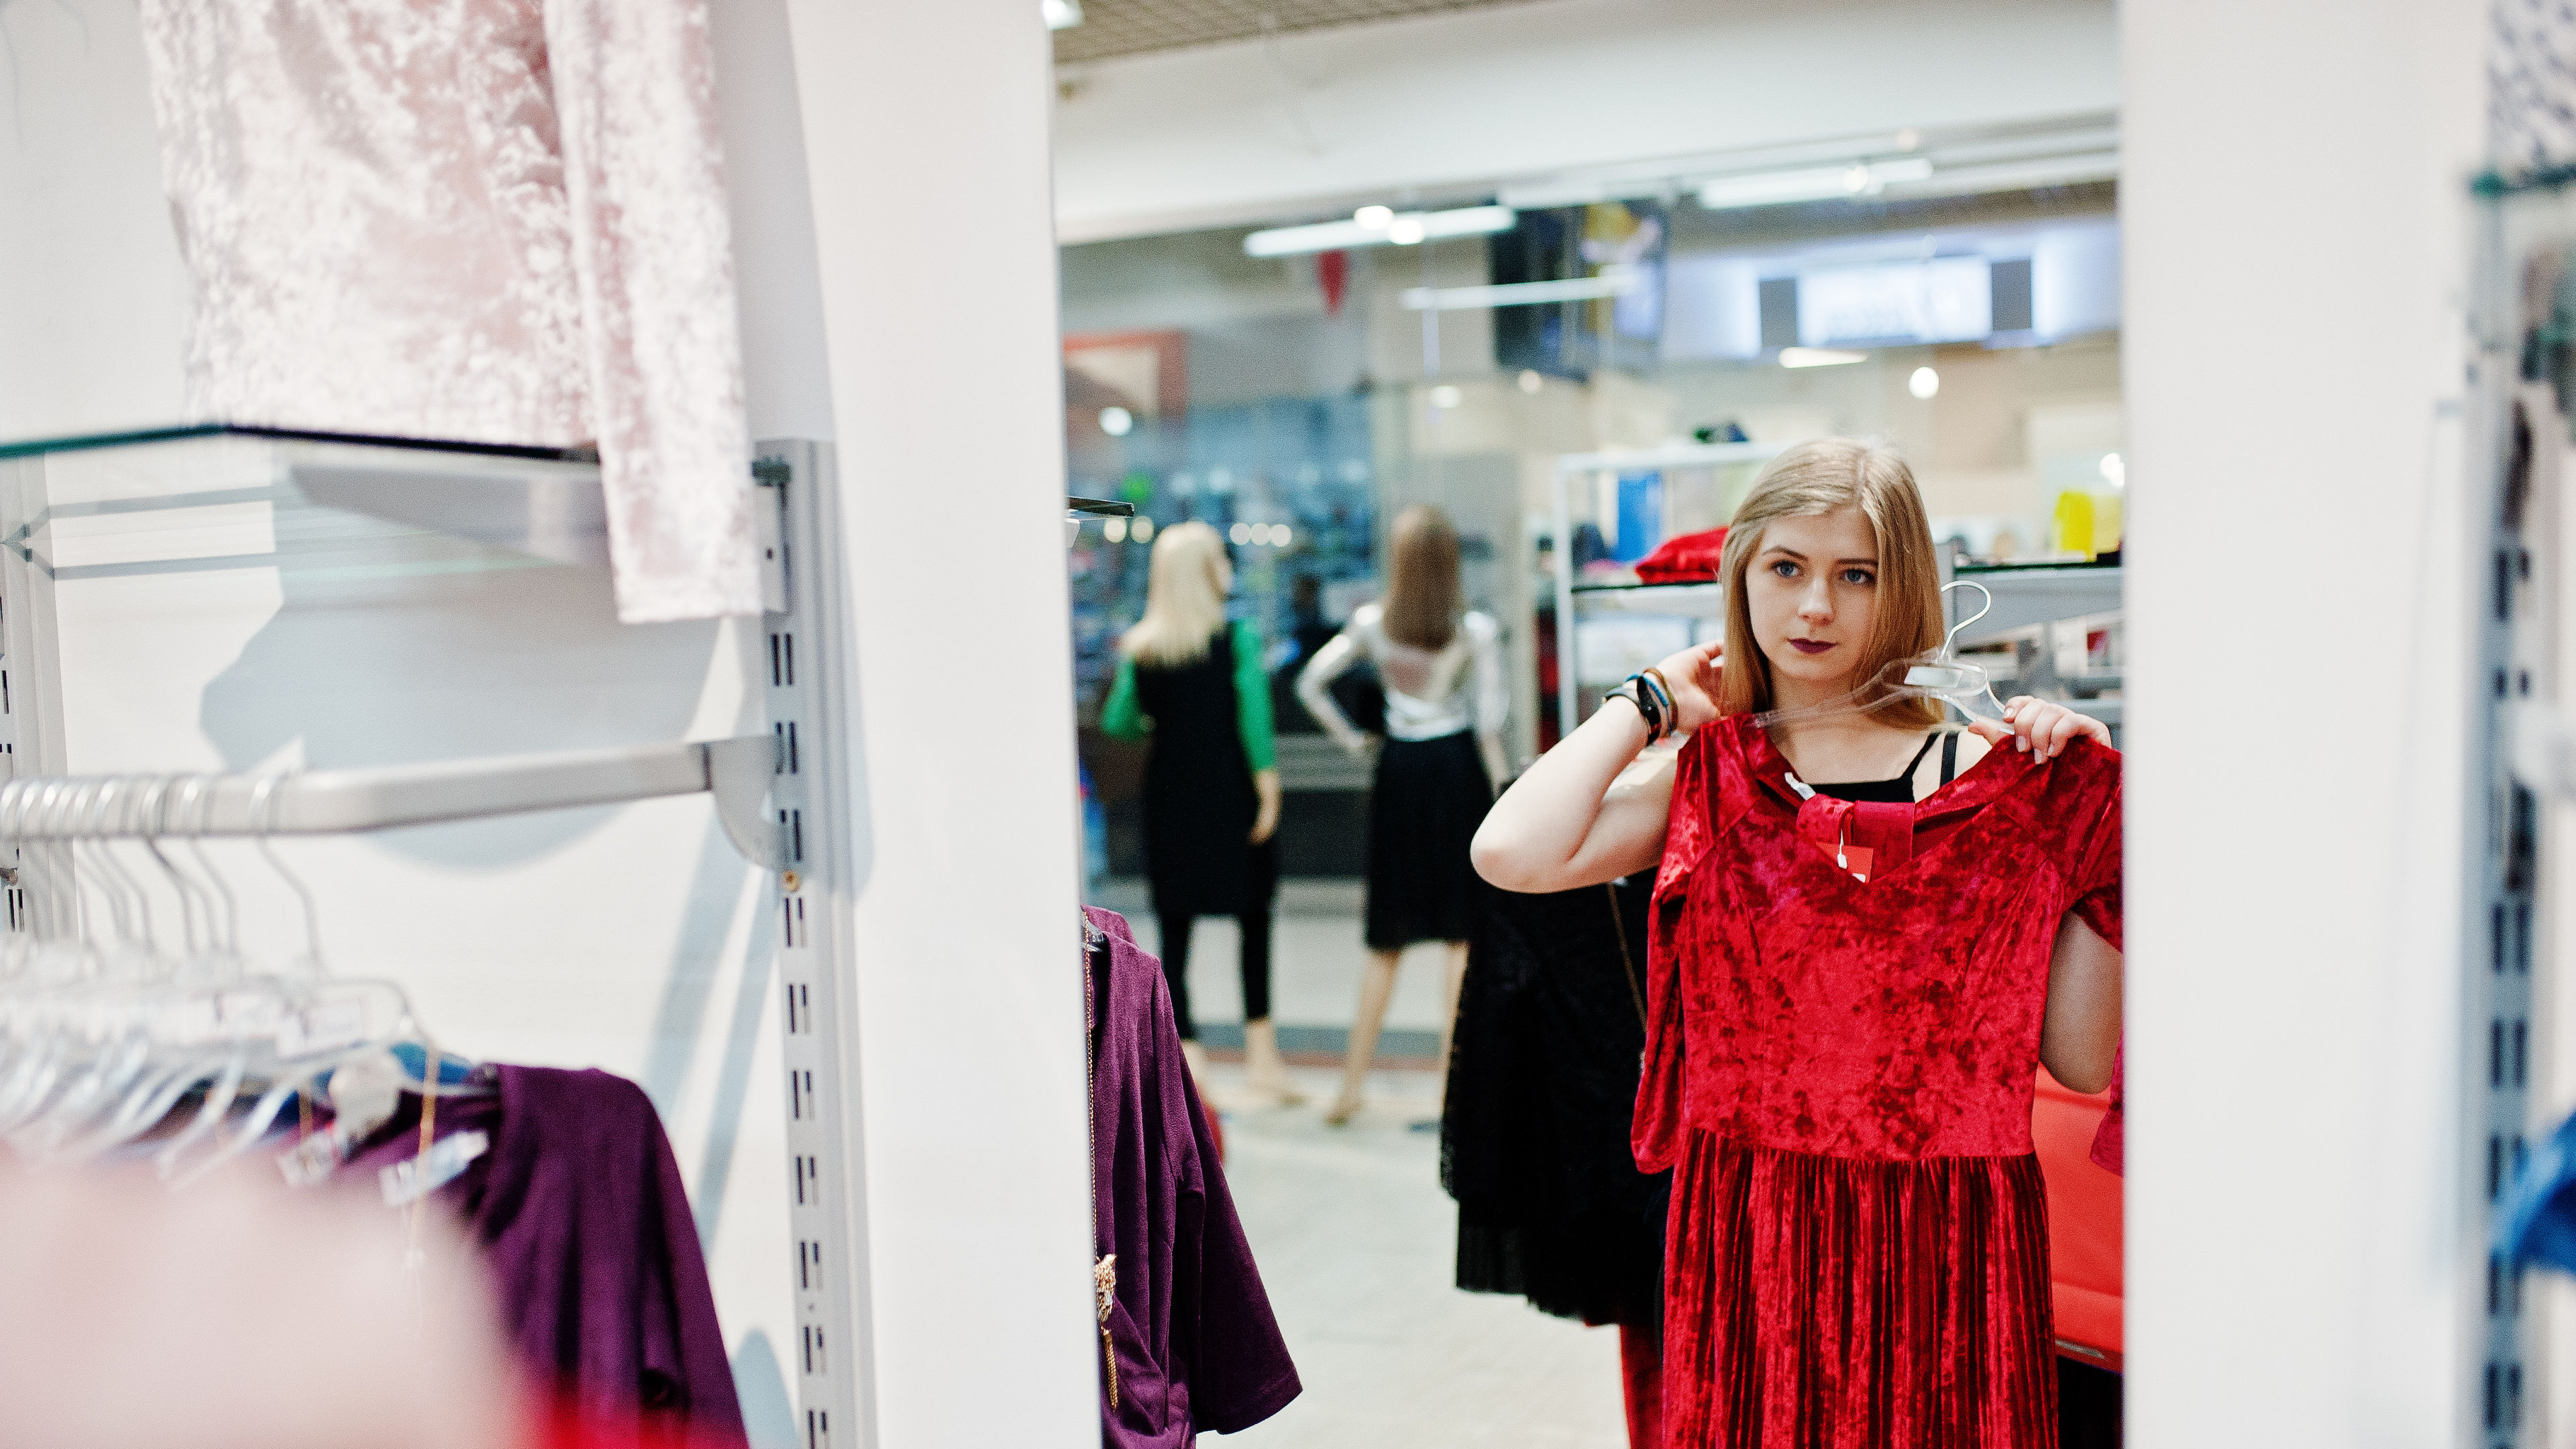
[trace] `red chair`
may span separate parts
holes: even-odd
[[[2061,1085],[2043,1069],[2038,1074],[2032,1132],[2046,1181],[2055,1323],[2060,1355],[2117,1372],[2123,1365],[2123,1180],[2092,1162],[2089,1150],[2110,1102],[2109,1094],[2078,1094]]]

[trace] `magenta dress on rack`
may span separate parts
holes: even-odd
[[[1127,922],[1114,912],[1086,906],[1086,919],[1108,939],[1093,955],[1085,1023],[1091,1034],[1095,1258],[1114,1255],[1115,1286],[1105,1325],[1117,1375],[1116,1403],[1111,1403],[1108,1364],[1102,1363],[1103,1435],[1109,1449],[1187,1449],[1201,1432],[1232,1433],[1270,1418],[1302,1391],[1227,1186],[1222,1165],[1181,1050],[1160,963],[1136,946]]]
[[[741,1443],[744,1426],[691,1205],[657,1113],[640,1086],[610,1073],[502,1065],[476,1069],[495,1088],[488,1096],[441,1099],[433,1129],[438,1140],[480,1131],[489,1147],[435,1195],[479,1246],[509,1338],[530,1384],[573,1414],[603,1424],[633,1423],[699,1444]],[[419,1147],[419,1099],[406,1094],[399,1112],[340,1173],[356,1191],[373,1192],[379,1168],[414,1157]]]

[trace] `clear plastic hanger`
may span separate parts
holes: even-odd
[[[306,936],[301,979],[283,982],[294,999],[267,1042],[275,1054],[264,1063],[268,1086],[232,1132],[222,1135],[208,1160],[180,1175],[174,1156],[161,1164],[164,1175],[191,1182],[260,1145],[294,1098],[323,1091],[342,1067],[383,1061],[404,1045],[419,1050],[424,1062],[419,1081],[396,1065],[402,1089],[426,1097],[488,1096],[493,1088],[478,1079],[453,1084],[442,1081],[446,1056],[414,1010],[407,993],[394,981],[376,978],[329,977],[320,948],[316,897],[270,846],[283,775],[269,775],[255,787],[251,813],[261,823],[253,841],[262,856],[299,899]]]
[[[138,808],[152,787],[148,780],[110,777],[79,797],[80,828],[91,834],[90,853],[115,938],[101,958],[98,974],[56,998],[69,1015],[53,1029],[71,1040],[75,1065],[63,1076],[37,1112],[16,1122],[11,1138],[27,1150],[50,1156],[94,1137],[96,1123],[111,1119],[136,1094],[147,1091],[169,1072],[156,1019],[169,1003],[180,960],[159,951],[153,928],[153,908],[148,889],[116,858],[111,839],[139,828]]]
[[[2002,724],[2004,704],[1993,692],[1990,673],[1982,666],[1956,658],[1953,647],[1959,634],[1993,610],[1991,591],[1971,580],[1957,580],[1942,589],[1975,588],[1984,599],[1984,607],[1948,630],[1940,648],[1888,662],[1867,684],[1836,700],[1809,706],[1763,711],[1753,716],[1753,724],[1761,729],[1871,713],[1903,701],[1936,700],[1971,720]]]
[[[45,886],[0,958],[0,1133],[24,1150],[78,1159],[115,1149],[156,1130],[176,1128],[154,1146],[153,1159],[164,1178],[190,1182],[263,1144],[289,1102],[309,1100],[343,1068],[365,1062],[375,1090],[403,1089],[439,1096],[486,1095],[488,1080],[442,1081],[446,1059],[396,982],[329,976],[322,962],[316,898],[270,846],[285,775],[269,775],[253,787],[254,846],[296,897],[304,930],[304,954],[283,969],[252,968],[239,951],[239,909],[233,888],[200,843],[212,819],[219,781],[203,776],[28,782],[0,790],[0,834],[21,840],[21,861],[41,860]],[[178,908],[178,949],[163,948],[152,867]],[[422,1081],[414,1082],[394,1052],[407,1045],[422,1053]],[[163,842],[185,842],[199,872],[182,871]],[[137,846],[152,863],[138,872],[125,846]]]
[[[170,794],[184,790],[183,804],[207,799],[201,777],[162,778],[147,785],[141,807],[141,846],[162,871],[179,902],[186,951],[174,961],[166,989],[154,1004],[154,1037],[160,1049],[152,1075],[136,1082],[91,1134],[65,1147],[64,1156],[90,1158],[130,1141],[163,1122],[192,1089],[204,1089],[212,1112],[234,1099],[249,1068],[262,985],[221,937],[213,894],[181,872],[159,843],[172,829]],[[201,911],[207,925],[202,943],[196,924]]]

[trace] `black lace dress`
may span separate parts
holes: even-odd
[[[1653,1328],[1660,1320],[1663,1227],[1670,1175],[1640,1173],[1631,1154],[1630,1129],[1643,1049],[1645,935],[1649,879],[1537,896],[1492,890],[1471,948],[1450,1063],[1442,1138],[1442,1182],[1459,1206],[1456,1284],[1464,1290],[1522,1295],[1543,1312],[1593,1323]]]

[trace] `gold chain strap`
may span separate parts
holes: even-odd
[[[1092,953],[1095,930],[1087,918],[1082,919],[1082,954],[1086,1017],[1086,1127],[1090,1153],[1086,1163],[1093,1176],[1093,1211],[1097,1213],[1096,1062],[1090,1018],[1096,998],[1092,972]],[[1100,1256],[1094,1263],[1094,1288],[1102,1344],[1109,1406],[1115,1411],[1120,1402],[1119,1383],[1112,1334],[1107,1322],[1114,1300],[1116,1282],[1115,1253]]]
[[[1115,1254],[1108,1254],[1099,1258],[1095,1264],[1095,1288],[1106,1372],[1109,1403],[1114,1410],[1119,1405],[1119,1382],[1112,1337],[1107,1321],[1113,1303],[1116,1283]]]

